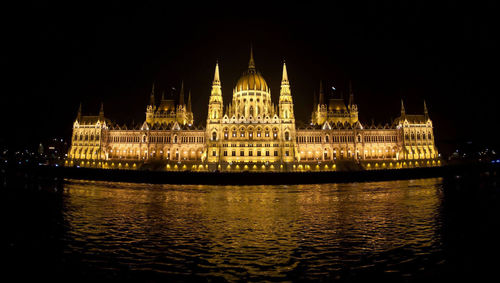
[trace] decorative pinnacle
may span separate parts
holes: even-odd
[[[220,83],[219,68],[218,61],[216,61],[216,64],[214,77],[213,84],[216,85],[220,85]]]
[[[104,109],[103,102],[101,102],[100,110],[99,115],[99,116],[103,117],[104,115]]]
[[[79,119],[81,117],[82,107],[82,103],[80,102],[78,111],[77,116]]]
[[[286,66],[286,64],[284,61],[283,66],[283,71],[282,80],[282,84],[284,83],[288,83],[288,78]]]
[[[155,103],[155,99],[154,97],[155,85],[153,81],[152,89],[150,97],[150,105],[154,105]]]
[[[403,99],[401,99],[401,115],[405,115],[405,107],[404,106]]]
[[[191,109],[191,90],[189,90],[188,98],[187,111],[189,112],[193,111]]]
[[[354,102],[354,95],[352,86],[352,82],[353,81],[349,80],[349,105],[351,106]]]
[[[323,87],[322,80],[320,80],[319,95],[319,104],[322,105],[324,104],[324,96]]]
[[[182,80],[181,84],[181,88],[179,96],[179,105],[183,105],[185,104],[184,101],[184,85]]]

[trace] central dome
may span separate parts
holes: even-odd
[[[237,82],[236,87],[236,91],[249,90],[251,91],[254,90],[268,91],[268,86],[265,80],[261,74],[255,68],[255,66],[252,49],[250,53],[250,58],[248,70],[241,76]]]
[[[236,89],[237,91],[246,90],[260,90],[265,91],[269,88],[265,80],[259,72],[249,70],[242,75],[238,81],[236,85]]]

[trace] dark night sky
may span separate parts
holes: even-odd
[[[307,121],[311,114],[313,92],[317,92],[320,78],[326,87],[334,86],[346,93],[348,80],[352,80],[361,120],[367,123],[385,123],[399,115],[401,97],[405,102],[407,113],[422,113],[424,98],[435,125],[438,146],[446,151],[454,142],[470,140],[480,143],[497,145],[498,141],[492,138],[491,129],[498,129],[498,92],[494,86],[499,71],[492,71],[496,61],[496,32],[492,27],[497,5],[493,0],[477,7],[463,6],[450,1],[440,4],[422,2],[378,1],[368,5],[361,3],[306,6],[272,6],[255,2],[240,6],[210,1],[210,5],[201,6],[193,2],[182,6],[157,5],[144,1],[131,5],[114,1],[107,4],[91,5],[85,2],[57,4],[50,2],[37,1],[13,12],[3,36],[8,48],[0,58],[9,66],[8,84],[13,87],[2,94],[2,120],[10,131],[3,131],[2,138],[18,147],[28,146],[53,136],[68,137],[80,102],[84,113],[98,113],[100,102],[104,102],[106,116],[119,123],[143,122],[152,82],[156,81],[159,90],[178,88],[182,79],[187,89],[191,89],[196,124],[204,124],[215,61],[219,59],[225,104],[230,101],[235,82],[248,65],[249,45],[253,44],[256,64],[270,85],[274,101],[278,99],[283,58],[287,63],[297,119]]]

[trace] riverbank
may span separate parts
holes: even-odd
[[[403,169],[388,169],[346,172],[335,171],[331,172],[275,172],[271,173],[257,172],[203,172],[181,171],[149,171],[127,170],[105,169],[43,166],[7,168],[2,169],[2,174],[15,177],[31,177],[39,179],[50,179],[54,180],[73,179],[142,183],[169,184],[201,184],[224,185],[252,185],[275,184],[298,184],[331,183],[359,182],[412,179],[457,176],[465,174],[478,173],[488,171],[497,172],[499,164],[463,164],[446,166]]]

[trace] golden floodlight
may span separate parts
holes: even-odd
[[[232,90],[232,98],[226,101],[222,92],[219,64],[215,63],[215,70],[208,105],[206,124],[194,126],[194,114],[191,107],[191,93],[185,93],[183,81],[175,97],[162,98],[158,101],[153,84],[144,122],[132,128],[119,126],[104,116],[103,105],[98,115],[90,116],[82,115],[80,108],[73,124],[71,144],[63,164],[78,164],[82,166],[94,166],[98,160],[110,160],[103,167],[121,168],[126,159],[125,168],[130,167],[129,162],[140,162],[131,166],[139,167],[143,164],[162,164],[166,161],[184,161],[190,165],[165,165],[164,170],[181,167],[197,169],[222,168],[220,164],[242,162],[235,168],[274,169],[277,163],[282,170],[310,169],[337,168],[332,162],[339,160],[361,163],[366,167],[386,167],[389,160],[399,160],[407,162],[395,164],[399,168],[413,166],[433,166],[441,164],[440,156],[434,143],[432,123],[424,101],[424,114],[407,115],[402,101],[400,116],[394,119],[394,126],[386,127],[362,124],[358,119],[358,106],[353,103],[354,93],[349,85],[349,103],[339,98],[326,98],[321,90],[309,120],[304,125],[296,124],[291,84],[284,62],[279,97],[272,97],[270,88],[263,76],[258,70],[251,52],[248,68],[237,81]],[[428,160],[418,163],[418,159]],[[328,164],[321,165],[320,161]],[[392,161],[388,166],[393,167]]]

